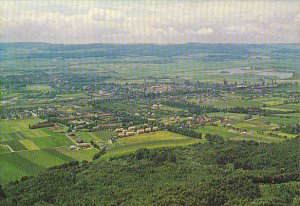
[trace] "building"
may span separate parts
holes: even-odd
[[[144,134],[145,132],[145,130],[143,129],[141,129],[137,131],[138,136],[140,134]]]
[[[132,126],[133,127],[128,127],[128,131],[135,131],[136,129],[136,127]]]
[[[123,128],[117,128],[116,130],[115,128],[115,132],[123,132]]]
[[[158,131],[160,129],[157,127],[153,127],[153,132]]]
[[[136,132],[130,131],[129,131],[125,134],[128,136],[132,136],[136,134]]]

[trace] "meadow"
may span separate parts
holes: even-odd
[[[117,144],[110,148],[109,149],[106,154],[101,157],[105,159],[116,156],[118,156],[134,152],[139,149],[142,148],[147,148],[151,149],[164,147],[185,146],[196,143],[200,142],[204,142],[206,140],[200,139],[196,139],[192,138],[182,135],[166,131],[161,131],[157,132],[135,136],[126,137],[118,139],[118,144]]]

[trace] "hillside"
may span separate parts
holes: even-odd
[[[259,143],[251,141],[225,141],[217,136],[207,135],[207,142],[183,147],[152,149],[141,149],[132,154],[108,159],[102,158],[96,159],[92,163],[82,162],[74,162],[50,169],[35,177],[23,177],[21,181],[8,184],[3,187],[6,198],[0,201],[0,205],[124,205],[300,205],[300,189],[298,168],[299,164],[298,154],[299,150],[299,137],[279,143]]]

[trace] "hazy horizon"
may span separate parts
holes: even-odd
[[[299,44],[300,47],[300,43],[296,43],[292,42],[288,43],[221,43],[223,42],[217,43],[209,43],[195,42],[175,43],[108,43],[97,42],[93,43],[61,43],[41,42],[27,41],[19,42],[12,42],[14,41],[8,42],[10,41],[2,42],[0,40],[0,44],[41,44],[60,45],[105,45],[155,45],[159,46],[176,45],[181,45],[196,44],[201,45],[199,44],[208,45],[295,45]]]
[[[219,0],[209,1],[205,0],[201,1],[100,1],[71,1],[63,0],[57,1],[36,0],[32,1],[0,1],[0,17],[1,21],[0,34],[0,42],[6,43],[21,42],[40,42],[56,44],[92,44],[96,43],[109,44],[157,44],[161,45],[172,44],[200,43],[217,44],[272,44],[299,43],[300,25],[300,10],[299,1],[293,0],[285,0],[281,1],[273,0],[256,1],[242,0],[223,1]]]

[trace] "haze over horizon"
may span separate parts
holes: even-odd
[[[217,0],[213,1],[138,1],[67,1],[63,0],[57,1],[36,1],[0,1],[0,42],[41,42],[59,44],[82,44],[101,43],[136,44],[172,44],[195,43],[236,43],[240,44],[295,43],[299,43],[300,25],[300,5],[299,1],[288,0],[280,1],[273,0],[257,1],[240,0],[226,1]]]

